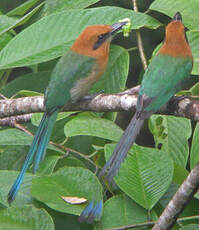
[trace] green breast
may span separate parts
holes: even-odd
[[[143,110],[147,111],[151,111],[151,110],[155,111],[159,110],[162,106],[168,102],[171,97],[175,95],[175,93],[181,90],[181,84],[185,79],[189,78],[192,68],[192,59],[189,57],[172,57],[167,55],[159,54],[153,58],[144,75],[139,94],[140,96],[145,95],[152,99],[151,103]],[[138,109],[141,109],[138,107],[142,105],[137,105]]]
[[[96,60],[92,58],[86,56],[80,55],[70,50],[62,57],[61,57],[54,69],[52,73],[50,81],[45,93],[45,104],[47,111],[49,111],[54,108],[63,106],[65,104],[69,101],[71,100],[71,98],[70,89],[74,87],[75,84],[79,79],[87,77],[92,71],[93,68],[96,63]]]

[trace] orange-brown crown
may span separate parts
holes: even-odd
[[[96,58],[100,58],[108,55],[109,51],[110,39],[105,40],[99,47],[100,48],[95,49],[93,48],[95,44],[98,40],[100,35],[108,33],[112,31],[112,27],[108,25],[93,25],[86,27],[86,28],[79,36],[74,43],[71,48],[74,51],[80,54],[93,57]]]
[[[167,54],[174,57],[191,57],[192,59],[192,54],[191,49],[186,39],[185,30],[184,26],[181,21],[173,21],[169,23],[166,28],[166,34],[165,41],[163,45],[159,51],[160,52],[158,53]]]
[[[103,74],[104,71],[108,62],[109,52],[110,43],[111,39],[107,39],[96,49],[94,49],[94,46],[98,40],[100,35],[104,34],[109,33],[112,31],[112,27],[108,25],[93,25],[86,27],[86,28],[78,37],[75,41],[71,48],[74,52],[91,57],[96,59],[99,67],[99,75]]]

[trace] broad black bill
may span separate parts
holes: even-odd
[[[182,14],[181,16],[180,12],[177,12],[173,18],[173,21],[178,21],[182,22]]]

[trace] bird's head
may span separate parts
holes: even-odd
[[[188,41],[186,37],[185,28],[182,22],[182,17],[180,13],[178,12],[177,12],[170,23],[167,25],[166,30],[166,35],[164,43],[158,53],[167,54],[174,57],[188,57],[192,58],[192,54],[191,49],[188,43]]]
[[[178,12],[177,12],[170,23],[167,25],[166,30],[166,40],[170,41],[179,40],[186,40],[185,29],[185,28],[182,22],[182,17],[180,13]]]
[[[109,51],[109,48],[112,37],[116,34],[116,32],[120,30],[127,22],[120,22],[112,25],[113,26],[107,25],[94,25],[86,27],[76,40],[71,48],[74,51],[83,55],[90,56],[96,58],[101,58],[104,56],[108,55]]]

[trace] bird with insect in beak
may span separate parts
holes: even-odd
[[[127,22],[122,22],[111,25],[94,25],[86,27],[82,33],[78,37],[68,52],[62,57],[59,60],[52,72],[49,84],[45,92],[44,99],[45,111],[35,135],[21,170],[16,180],[10,190],[8,196],[8,201],[10,205],[13,202],[24,178],[26,172],[33,162],[33,173],[36,172],[41,161],[44,158],[46,149],[59,111],[67,102],[75,102],[88,93],[88,91],[93,84],[102,76],[106,68],[109,56],[109,48],[111,39]],[[93,217],[94,218],[98,215],[97,211]]]
[[[181,85],[185,80],[189,78],[192,70],[193,62],[192,52],[187,40],[184,26],[182,22],[182,18],[181,13],[177,12],[170,23],[166,26],[165,35],[165,39],[162,46],[156,55],[152,59],[145,73],[144,74],[140,89],[135,114],[123,134],[114,151],[108,161],[98,174],[99,178],[104,177],[110,184],[115,176],[116,175],[130,148],[133,145],[145,119],[149,118],[152,114],[161,109],[175,94],[177,92],[181,90]]]

